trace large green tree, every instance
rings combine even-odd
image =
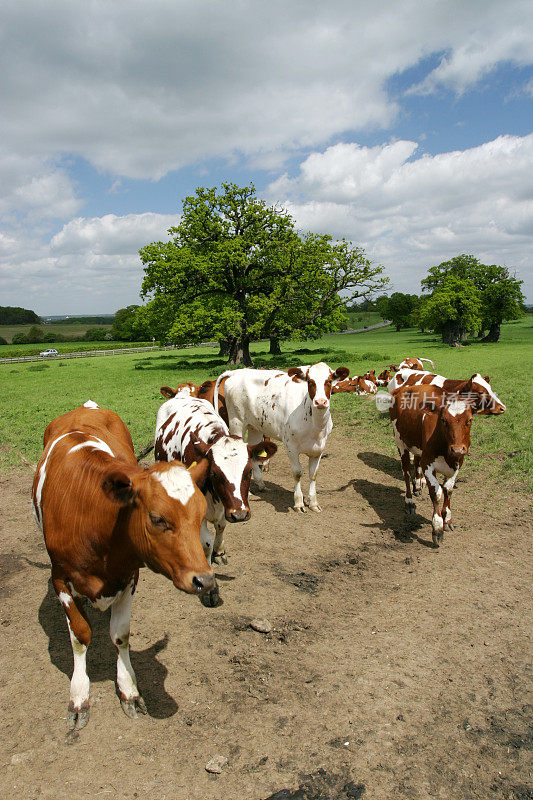
[[[505,320],[518,319],[523,313],[524,296],[521,289],[522,282],[512,275],[507,267],[483,264],[473,255],[462,254],[429,269],[427,277],[422,280],[422,287],[427,291],[434,291],[442,287],[446,279],[451,276],[471,282],[478,291],[480,306],[478,312],[480,319],[480,329],[489,331],[484,341],[495,342],[499,340],[501,323]]]
[[[371,265],[361,249],[343,241],[334,243],[329,236],[297,235],[292,218],[283,210],[269,205],[257,197],[253,185],[244,187],[225,182],[221,188],[200,188],[184,200],[182,216],[178,225],[170,229],[171,241],[153,243],[141,249],[140,255],[145,267],[142,296],[150,299],[145,311],[159,337],[178,344],[216,339],[226,344],[230,363],[252,364],[249,347],[253,339],[268,337],[274,345],[285,338],[312,335],[343,326],[343,306],[355,297],[364,296],[383,283],[382,269]]]
[[[397,331],[414,325],[414,315],[420,303],[420,299],[417,295],[398,292],[394,292],[390,297],[379,301],[378,309],[384,318],[392,321]]]
[[[419,323],[422,329],[431,329],[441,333],[443,342],[456,347],[467,332],[478,330],[481,323],[481,303],[480,294],[472,281],[454,274],[449,274],[444,277],[429,297],[423,299],[417,313]]]

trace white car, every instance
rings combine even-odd
[[[41,352],[40,355],[41,356],[45,357],[50,356],[55,356],[59,355],[57,350],[52,348],[53,349],[45,349],[47,350]]]

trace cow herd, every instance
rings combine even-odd
[[[374,370],[352,379],[346,366],[333,370],[325,363],[293,367],[287,371],[255,369],[226,371],[215,381],[160,388],[165,400],[157,415],[154,447],[156,463],[146,468],[137,463],[129,430],[115,413],[101,408],[92,400],[50,422],[44,434],[44,451],[35,471],[32,505],[52,562],[52,583],[66,614],[74,658],[67,719],[70,735],[87,723],[89,715],[89,680],[86,670],[86,654],[92,631],[84,607],[85,599],[101,611],[111,607],[110,633],[117,652],[117,687],[123,711],[132,718],[146,711],[129,657],[130,610],[141,566],[167,576],[179,590],[200,595],[204,605],[217,606],[220,597],[211,562],[227,563],[224,535],[226,524],[247,521],[251,515],[248,497],[252,476],[259,492],[265,488],[263,474],[281,441],[287,450],[294,481],[294,511],[321,511],[315,488],[320,461],[332,426],[330,397],[340,391],[375,395],[379,386],[387,386],[386,400],[406,482],[405,512],[414,513],[414,499],[426,481],[433,506],[433,543],[439,547],[446,529],[452,529],[450,499],[459,470],[470,445],[470,427],[473,414],[500,414],[506,410],[486,378],[476,374],[467,380],[453,381],[423,369],[423,359],[408,358],[398,366],[389,364],[377,377]],[[309,490],[306,505],[301,486],[301,455],[309,457]],[[437,472],[446,478],[441,487]]]

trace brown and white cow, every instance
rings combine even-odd
[[[399,370],[406,368],[411,369],[424,370],[423,362],[427,361],[434,369],[434,363],[431,359],[416,357],[408,357],[403,360],[397,368]]]
[[[247,521],[250,517],[248,495],[252,470],[252,462],[261,463],[276,453],[277,445],[272,442],[261,442],[247,445],[241,437],[229,434],[228,427],[208,400],[178,394],[161,406],[157,414],[154,453],[156,460],[167,461],[178,459],[188,466],[204,458],[208,461],[208,468],[203,490],[207,500],[207,512],[202,524],[201,539],[208,562],[227,563],[224,539],[224,532],[227,520],[233,523]],[[207,526],[208,520],[215,526],[215,539]]]
[[[354,376],[354,377],[336,381],[333,382],[332,389],[332,394],[341,393],[372,394],[376,393],[376,385],[370,380],[363,376]]]
[[[174,398],[177,394],[182,394],[189,396],[207,400],[214,406],[214,392],[216,380],[206,380],[200,385],[196,385],[190,382],[179,384],[175,391],[167,386],[161,387],[161,394],[168,399]],[[227,412],[224,399],[224,385],[225,381],[222,381],[219,388],[218,405],[218,412],[227,425],[228,422]]]
[[[418,459],[419,467],[427,482],[434,510],[432,521],[433,542],[436,547],[442,542],[444,530],[452,530],[450,502],[457,475],[470,446],[470,429],[473,413],[471,407],[462,399],[449,399],[443,389],[421,385],[399,388],[394,395],[394,402],[389,411],[396,443],[401,459],[406,488],[405,499],[406,512],[412,514],[415,510],[411,487],[410,451]],[[436,473],[442,473],[445,478],[443,485],[439,483]],[[440,504],[443,498],[442,509]]]
[[[382,371],[377,377],[376,385],[382,387],[387,386],[394,376],[394,371],[391,370],[390,366]]]
[[[129,430],[113,411],[101,409],[91,400],[84,405],[51,421],[45,432],[43,454],[37,466],[33,484],[33,506],[36,519],[42,530],[52,565],[52,583],[66,614],[74,657],[67,722],[70,731],[81,728],[88,723],[90,682],[86,670],[86,652],[91,640],[91,628],[82,603],[84,598],[101,611],[111,607],[110,634],[117,651],[117,685],[123,711],[131,718],[146,712],[129,656],[130,611],[140,567],[146,566],[170,579],[177,588],[194,595],[216,590],[215,576],[205,557],[200,540],[200,529],[207,502],[193,480],[202,480],[207,466],[205,459],[190,471],[177,462],[155,464],[145,469],[137,465]]]
[[[406,369],[402,369],[392,378],[388,385],[388,393],[394,393],[399,387],[404,386],[424,385],[444,389],[448,395],[461,395],[472,407],[474,413],[489,415],[498,415],[505,412],[506,407],[495,393],[490,384],[489,376],[482,377],[480,373],[476,373],[467,379],[449,379],[434,373]]]
[[[328,436],[332,429],[330,402],[333,381],[345,379],[349,373],[348,367],[339,367],[334,373],[327,364],[321,362],[305,368],[293,366],[287,373],[274,370],[241,369],[224,373],[219,377],[215,391],[215,403],[217,399],[218,382],[226,377],[225,398],[229,419],[229,429],[234,435],[243,436],[248,430],[248,443],[258,443],[266,436],[284,443],[288,453],[295,482],[294,497],[294,509],[300,512],[305,511],[301,482],[302,471],[299,457],[302,453],[309,457],[309,470],[310,482],[308,502],[311,509],[320,513],[316,492],[316,480],[319,464]],[[259,488],[264,490],[264,482],[256,462],[254,460],[254,476]]]

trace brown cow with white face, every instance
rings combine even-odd
[[[190,382],[179,384],[175,391],[167,386],[161,387],[161,392],[164,397],[171,399],[178,394],[195,397],[209,401],[214,408],[214,392],[216,380],[206,380],[200,385],[196,385]],[[218,413],[227,425],[228,419],[224,398],[224,385],[225,381],[223,380],[220,385],[218,399]]]
[[[406,488],[405,501],[407,513],[414,514],[415,506],[411,491],[410,452],[419,460],[420,470],[426,479],[434,509],[432,524],[434,545],[439,547],[445,530],[452,530],[450,502],[457,475],[470,446],[470,429],[473,413],[468,403],[461,399],[450,400],[442,389],[420,385],[398,389],[394,394],[394,402],[389,411],[395,439],[401,458]],[[436,476],[437,471],[446,477],[442,488]],[[441,509],[439,502],[445,497]]]
[[[130,718],[146,712],[129,656],[130,611],[140,567],[146,566],[170,579],[177,588],[192,595],[213,592],[216,587],[214,573],[206,560],[200,541],[200,529],[206,506],[205,498],[193,480],[204,480],[207,463],[205,459],[190,471],[177,462],[155,464],[146,470],[137,464],[129,431],[117,415],[88,401],[85,405],[61,416],[50,423],[45,432],[43,454],[38,464],[33,484],[33,505],[36,519],[42,530],[52,565],[52,583],[66,614],[74,657],[74,670],[71,683],[67,722],[69,730],[81,728],[89,721],[89,683],[85,665],[87,649],[91,640],[91,629],[82,604],[83,597],[100,610],[111,608],[110,633],[117,650],[117,682],[122,708]]]
[[[167,461],[178,458],[188,466],[203,458],[207,460],[208,466],[203,490],[207,500],[206,516],[202,524],[201,539],[209,564],[212,558],[218,563],[227,561],[224,540],[226,522],[244,522],[250,518],[248,495],[252,470],[252,460],[260,464],[276,453],[277,445],[269,440],[247,445],[240,436],[231,436],[227,426],[208,400],[178,394],[161,406],[157,416],[155,436],[155,460]],[[215,526],[215,540],[207,525],[208,520]]]

